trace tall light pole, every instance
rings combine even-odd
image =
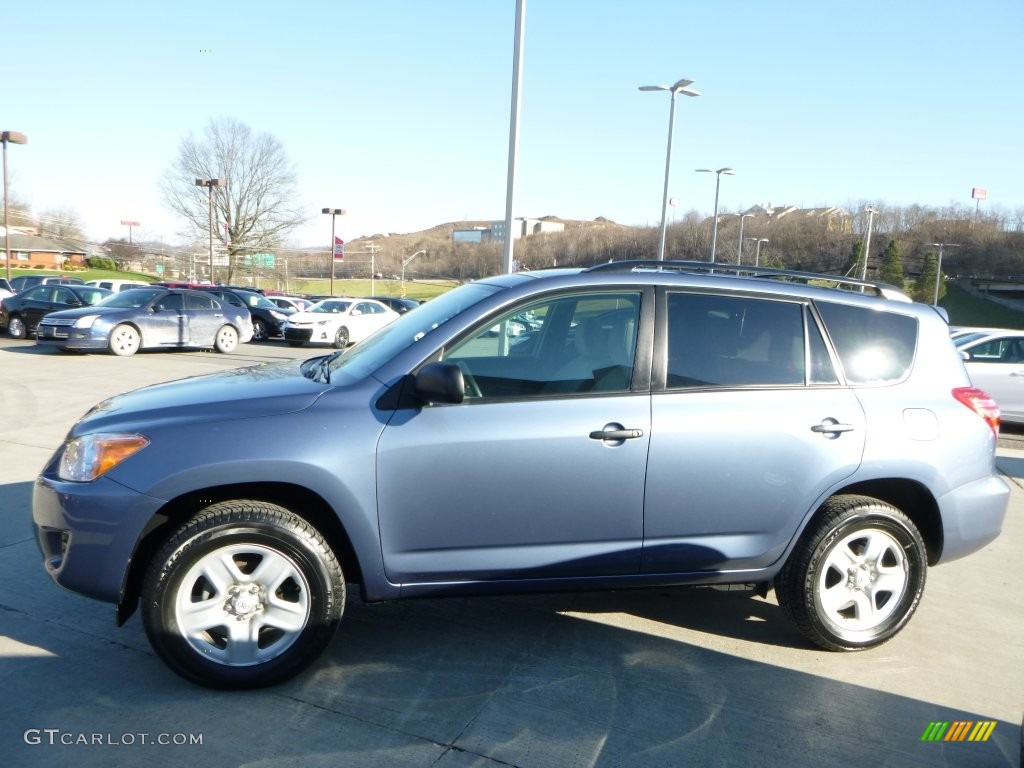
[[[664,260],[665,245],[667,224],[667,211],[673,137],[675,104],[676,95],[680,93],[692,97],[702,95],[697,91],[687,87],[694,81],[686,79],[681,79],[670,86],[657,85],[641,86],[638,90],[645,91],[669,91],[671,95],[670,104],[670,113],[666,157],[666,162],[663,197],[658,253],[658,260]]]
[[[869,206],[863,210],[868,214],[868,226],[866,235],[860,279],[866,281],[866,276],[873,222],[874,215],[878,213],[877,209]]]
[[[734,169],[726,167],[715,170],[703,168],[695,170],[699,172],[716,173],[716,179],[712,236],[710,261],[713,265],[716,260],[716,252],[718,221],[718,208],[720,183],[721,175],[734,175]]]
[[[11,255],[9,235],[8,206],[8,182],[7,149],[8,143],[19,144],[27,144],[27,135],[14,131],[2,131],[0,137],[2,137],[3,151],[3,185],[4,207],[5,248],[6,256],[6,275],[9,283],[11,279]]]
[[[405,269],[408,264],[420,254],[426,254],[426,250],[419,250],[407,258],[402,261],[401,268],[401,297],[405,298],[406,294],[405,277]]]
[[[521,102],[521,89],[520,85],[523,62],[523,52],[525,36],[525,0],[516,0],[516,17],[514,34],[513,75],[510,114],[509,146],[507,170],[505,225],[505,241],[503,245],[503,273],[513,273],[513,261],[514,239],[512,235],[512,222],[518,161],[518,143]]]
[[[208,191],[209,223],[209,260],[210,280],[211,284],[215,284],[214,275],[213,238],[214,233],[213,218],[213,189],[219,187],[225,187],[227,183],[226,179],[221,178],[199,179],[195,180],[195,186],[206,187]]]
[[[740,218],[738,245],[737,260],[737,265],[742,264],[742,253],[743,231],[744,219],[755,216],[752,214],[737,214]]]
[[[331,258],[330,295],[334,296],[335,265],[336,251],[335,218],[338,215],[345,215],[347,210],[338,208],[322,208],[322,214],[331,214],[332,227],[331,231],[330,252]]]
[[[768,243],[771,241],[767,238],[761,238],[751,237],[747,239],[749,239],[756,242],[755,262],[755,266],[759,266],[759,261],[761,245],[763,243]]]
[[[933,306],[937,306],[939,295],[939,286],[941,281],[942,271],[942,261],[943,249],[946,247],[960,247],[960,244],[950,243],[931,243],[930,245],[938,248],[938,260],[934,293]]]

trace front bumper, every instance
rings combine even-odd
[[[103,476],[90,483],[65,482],[47,473],[37,478],[33,491],[33,519],[46,571],[60,586],[105,602],[118,603],[122,597],[130,562],[140,539],[164,502],[137,492]]]

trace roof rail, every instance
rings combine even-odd
[[[911,298],[899,288],[885,283],[858,279],[844,276],[785,269],[773,267],[681,260],[649,260],[612,261],[596,265],[585,270],[589,272],[601,271],[614,272],[654,271],[728,275],[740,277],[754,277],[804,283],[825,283],[844,290],[868,289],[876,295],[891,300],[911,302]]]

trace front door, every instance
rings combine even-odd
[[[643,531],[643,491],[650,427],[650,395],[645,384],[636,388],[634,376],[642,292],[631,291],[561,295],[491,318],[444,353],[443,358],[463,368],[468,392],[463,404],[434,406],[398,413],[384,431],[378,446],[378,509],[385,568],[390,581],[404,584],[611,575],[638,572]]]

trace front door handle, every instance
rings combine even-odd
[[[602,430],[592,431],[589,435],[590,439],[606,441],[618,441],[643,437],[643,431],[639,429],[616,428],[610,429],[607,428]]]

